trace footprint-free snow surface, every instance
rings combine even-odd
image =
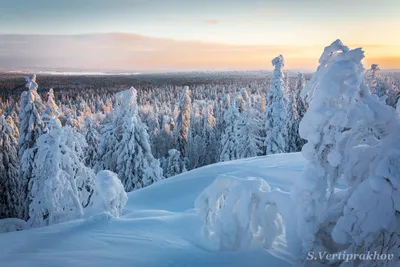
[[[128,194],[129,199],[124,211],[124,215],[119,218],[114,218],[107,213],[98,214],[91,217],[61,224],[18,232],[0,234],[0,267],[57,267],[61,266],[70,267],[120,267],[124,266],[135,267],[177,267],[182,266],[195,267],[218,266],[241,267],[246,266],[279,267],[292,266],[290,254],[286,252],[285,237],[279,237],[271,250],[233,251],[214,251],[201,236],[202,221],[195,213],[194,202],[203,189],[210,185],[219,174],[226,174],[241,178],[258,177],[265,179],[272,188],[278,188],[284,191],[289,191],[294,180],[299,176],[304,164],[301,154],[293,153],[253,158],[220,163],[204,167],[170,178],[146,188]]]

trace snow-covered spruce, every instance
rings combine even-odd
[[[298,131],[300,122],[306,110],[305,105],[303,101],[300,96],[302,89],[304,88],[305,82],[303,74],[299,73],[295,88],[292,90],[288,85],[288,90],[289,90],[288,94],[287,111],[288,116],[287,120],[288,138],[288,152],[295,152],[300,151],[305,142],[300,136]]]
[[[223,121],[224,129],[221,137],[220,146],[220,152],[219,161],[226,161],[233,160],[238,158],[237,152],[238,138],[237,140],[238,130],[238,124],[240,121],[241,116],[237,107],[235,101],[231,101],[230,107],[224,112]]]
[[[359,254],[367,251],[394,255],[395,260],[389,261],[359,260],[337,262],[342,266],[398,266],[399,262],[399,198],[400,172],[397,167],[400,157],[400,143],[397,137],[400,133],[400,123],[393,109],[385,104],[376,96],[371,93],[362,76],[363,67],[361,61],[364,56],[361,49],[350,50],[338,40],[326,48],[320,60],[321,65],[308,88],[308,97],[312,102],[300,125],[300,133],[308,142],[303,148],[303,154],[308,162],[302,175],[293,190],[293,198],[297,204],[298,234],[303,244],[303,253],[325,251],[332,253],[342,252]],[[335,191],[339,178],[343,179],[347,186],[345,190]],[[323,260],[320,264],[328,264]]]
[[[237,126],[236,139],[237,137],[236,151],[237,159],[247,158],[250,157],[254,157],[262,154],[263,142],[261,137],[261,133],[263,129],[263,124],[261,120],[257,118],[255,110],[249,106],[246,109],[246,101],[244,100],[250,101],[246,90],[242,89],[238,98],[240,99],[239,103],[239,112],[240,114],[238,123],[237,121]]]
[[[60,115],[60,113],[59,108],[55,102],[54,96],[54,92],[52,88],[51,88],[48,93],[48,99],[46,105],[45,113],[49,116],[54,118],[58,118]]]
[[[283,81],[284,76],[282,70],[284,66],[284,57],[281,55],[272,60],[272,64],[274,67],[273,77],[270,82],[270,89],[267,94],[267,104],[265,113],[266,121],[266,138],[264,144],[266,148],[266,154],[284,153],[287,151],[288,145],[287,122],[286,124],[287,117],[286,102],[284,96],[285,88],[284,79]]]
[[[85,165],[89,167],[89,168],[93,168],[95,165],[97,160],[98,152],[98,147],[99,143],[100,135],[96,128],[97,128],[95,124],[97,123],[97,121],[93,119],[93,115],[87,115],[85,119],[84,128],[84,132],[83,134],[87,143],[87,147],[84,149],[85,161]]]
[[[172,149],[168,151],[167,165],[166,170],[166,178],[174,176],[186,171],[182,158],[179,151],[175,149]]]
[[[293,197],[298,206],[298,232],[303,244],[304,253],[311,251],[327,250],[323,245],[322,236],[317,236],[327,217],[328,201],[333,193],[335,184],[339,176],[338,165],[341,158],[341,153],[338,149],[338,144],[348,123],[346,117],[351,99],[342,97],[349,92],[339,89],[344,86],[352,88],[356,86],[358,72],[356,62],[350,58],[346,60],[342,60],[349,51],[338,39],[325,49],[319,61],[321,65],[311,79],[308,89],[309,90],[308,99],[312,99],[310,106],[300,124],[300,136],[308,141],[302,149],[303,155],[308,162],[302,174],[293,191]],[[345,82],[354,82],[345,86]],[[350,56],[355,53],[351,51]]]
[[[61,123],[55,118],[45,116],[43,121],[46,121],[48,130],[39,137],[37,141],[32,176],[29,185],[29,217],[28,224],[33,227],[39,227],[61,222],[81,217],[83,214],[83,208],[89,205],[94,191],[94,174],[92,170],[84,166],[83,159],[83,153],[82,149],[86,144],[82,135],[75,132],[70,128],[65,129],[61,127]]]
[[[45,124],[42,122],[41,115],[45,108],[40,97],[37,92],[38,85],[36,82],[36,75],[33,75],[32,79],[25,77],[27,82],[26,86],[29,90],[22,92],[19,114],[19,118],[20,124],[19,129],[20,137],[18,143],[18,145],[20,180],[22,188],[22,197],[26,199],[22,204],[22,218],[26,220],[29,215],[28,208],[29,204],[28,195],[28,186],[32,177],[32,173],[36,151],[35,145],[37,140],[42,133],[46,131]]]
[[[128,90],[117,93],[116,97],[117,105],[112,115],[112,120],[105,125],[100,141],[99,148],[99,160],[95,168],[97,171],[104,170],[109,170],[116,173],[124,186],[125,191],[129,192],[135,189],[141,188],[163,179],[163,174],[158,160],[154,158],[152,154],[146,125],[143,124],[138,114],[137,91],[133,87]]]
[[[128,198],[123,186],[121,182],[118,178],[116,174],[110,171],[105,170],[99,172],[96,176],[95,180],[96,192],[93,202],[94,202],[93,209],[97,212],[102,211],[106,211],[115,217],[118,217],[122,215],[122,212]]]
[[[189,87],[185,86],[182,91],[180,98],[179,109],[179,114],[176,120],[176,132],[177,130],[176,136],[177,140],[178,150],[181,154],[182,157],[186,157],[187,144],[188,140],[189,130],[190,125],[191,105],[192,107],[191,101]]]
[[[18,132],[14,127],[11,117],[5,118],[2,114],[0,117],[0,219],[11,218],[22,218],[22,214],[23,210],[21,208],[25,200],[22,196],[21,191],[21,183],[19,175],[18,156],[17,152],[18,148],[18,136],[16,135]]]

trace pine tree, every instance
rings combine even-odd
[[[11,117],[5,118],[2,114],[0,117],[0,219],[9,218],[21,218],[23,215],[22,204],[25,200],[21,194],[21,183],[19,178],[18,153],[17,155],[18,143],[18,136],[16,136],[17,132],[11,123],[13,123]]]
[[[272,60],[272,64],[274,67],[274,75],[270,83],[270,89],[267,94],[266,121],[266,138],[265,140],[266,154],[284,153],[287,152],[287,148],[288,146],[287,142],[288,136],[287,132],[286,123],[287,114],[286,105],[284,97],[285,88],[284,84],[282,68],[284,67],[284,59],[282,55],[280,55]]]

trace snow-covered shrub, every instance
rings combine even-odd
[[[114,216],[118,217],[122,215],[122,211],[127,201],[127,194],[124,190],[124,188],[120,180],[115,173],[110,171],[104,170],[99,172],[96,176],[95,182],[96,190],[96,194],[94,202],[95,207],[104,210],[102,211],[107,211]]]
[[[250,249],[259,247],[270,248],[276,237],[282,233],[283,229],[282,219],[275,204],[270,202],[267,194],[272,191],[269,186],[264,180],[257,178],[242,179],[234,177],[221,175],[217,177],[215,181],[207,188],[202,192],[195,202],[195,206],[197,213],[202,219],[204,223],[202,231],[206,239],[210,240],[215,248],[222,250],[229,250]]]
[[[7,218],[5,219],[0,219],[0,233],[4,233],[18,231],[24,230],[29,228],[28,223],[27,225],[26,221],[16,218]]]

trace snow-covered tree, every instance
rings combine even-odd
[[[29,224],[34,227],[44,226],[65,221],[71,219],[77,218],[83,215],[83,208],[89,205],[94,189],[94,172],[83,165],[83,152],[81,148],[85,143],[83,136],[73,131],[71,128],[63,129],[58,119],[46,117],[48,131],[42,134],[37,141],[37,152],[34,159],[34,166],[29,186],[30,189],[29,194],[30,203],[29,208]]]
[[[284,98],[285,87],[284,82],[284,76],[282,70],[284,66],[284,57],[281,55],[272,60],[272,64],[274,67],[274,72],[273,77],[270,82],[270,89],[267,94],[266,119],[266,138],[264,143],[266,148],[266,154],[283,153],[287,151],[288,144],[287,143],[287,136],[286,119],[287,117],[286,102]]]
[[[123,184],[126,192],[129,192],[135,189],[141,188],[163,179],[162,171],[159,161],[154,158],[152,154],[146,127],[142,122],[138,114],[137,91],[133,87],[126,91],[119,92],[116,96],[117,105],[113,115],[113,120],[106,125],[100,140],[99,151],[99,161],[95,170],[109,170],[117,173]]]
[[[185,86],[182,91],[180,98],[179,109],[179,113],[176,122],[177,137],[178,151],[180,151],[182,157],[186,157],[187,144],[188,140],[189,130],[190,125],[191,107],[192,107],[190,94],[189,87]]]
[[[287,107],[288,117],[287,121],[288,135],[288,152],[295,152],[300,151],[305,142],[299,135],[299,125],[302,118],[306,110],[305,105],[303,99],[299,96],[305,84],[305,80],[303,74],[299,73],[295,89],[289,91],[289,95]]]
[[[295,100],[294,102],[297,110],[296,112],[297,116],[297,120],[295,122],[295,126],[292,126],[296,129],[297,133],[296,147],[296,151],[301,151],[302,148],[306,141],[300,137],[299,130],[300,121],[301,121],[305,114],[307,110],[307,106],[305,102],[300,95],[305,86],[305,79],[303,74],[299,72],[298,77],[296,84],[295,96]]]
[[[367,85],[368,85],[372,93],[374,93],[380,97],[384,95],[385,95],[385,93],[384,88],[378,85],[379,81],[378,82],[380,69],[378,65],[379,64],[372,64],[370,69],[366,72],[365,76]]]
[[[296,185],[293,196],[298,206],[298,213],[299,227],[298,232],[303,243],[303,251],[307,253],[314,250],[320,251],[326,248],[321,248],[323,241],[317,239],[317,235],[326,215],[324,211],[326,210],[329,196],[332,195],[335,183],[338,178],[338,162],[340,159],[340,151],[337,151],[337,145],[338,139],[347,125],[346,116],[346,109],[349,104],[349,98],[343,99],[342,94],[346,93],[339,89],[346,86],[346,89],[354,84],[345,85],[345,82],[357,77],[357,69],[353,67],[355,63],[351,58],[340,61],[336,58],[340,55],[349,53],[349,49],[338,40],[326,48],[319,61],[322,66],[318,70],[311,79],[317,81],[314,88],[310,88],[310,94],[312,91],[312,101],[308,110],[300,124],[300,136],[308,141],[303,148],[302,152],[305,158],[308,162],[302,174],[300,181]],[[331,62],[329,69],[322,69],[326,62]],[[327,189],[329,195],[326,194]]]
[[[44,106],[40,97],[37,92],[38,85],[36,82],[36,75],[33,75],[32,79],[26,77],[27,82],[26,86],[28,90],[23,92],[21,96],[21,101],[19,115],[20,124],[19,129],[20,137],[18,142],[19,150],[18,149],[20,168],[20,179],[22,186],[22,194],[26,201],[22,204],[23,208],[23,219],[28,219],[28,208],[29,202],[27,198],[29,189],[28,186],[32,177],[32,173],[36,151],[35,143],[39,137],[45,130],[45,126],[41,118],[41,115],[44,109]]]
[[[262,154],[263,140],[262,142],[261,134],[263,125],[260,119],[256,115],[254,109],[249,106],[247,106],[246,101],[250,101],[246,90],[242,89],[235,99],[238,103],[239,109],[239,115],[237,123],[236,134],[236,153],[237,159],[239,159],[258,156],[258,155]]]
[[[297,103],[295,101],[295,91],[288,87],[287,98],[287,114],[288,116],[286,122],[287,123],[286,127],[288,131],[287,142],[287,152],[296,152],[297,148],[298,130],[298,122],[296,125],[296,121],[298,121],[297,107]]]
[[[232,101],[229,109],[225,110],[223,120],[223,124],[225,127],[222,134],[220,144],[220,148],[219,161],[228,161],[233,160],[238,158],[237,152],[238,138],[237,140],[238,132],[238,123],[240,122],[241,118],[238,108],[236,106],[235,101]]]
[[[85,119],[84,130],[84,136],[87,143],[87,146],[84,151],[85,159],[85,163],[87,167],[93,168],[97,161],[98,151],[98,145],[100,137],[100,135],[96,128],[97,128],[95,124],[98,123],[94,120],[92,115],[88,115]]]
[[[175,149],[172,149],[168,151],[166,177],[171,177],[179,174],[186,171],[184,164],[181,157],[180,152]]]
[[[204,157],[201,162],[201,166],[212,164],[218,161],[218,146],[219,144],[217,138],[217,126],[216,119],[214,116],[213,109],[211,108],[207,108],[205,119],[203,121],[203,126],[204,132],[203,136],[205,149]]]
[[[45,113],[49,116],[54,118],[58,118],[60,115],[60,113],[59,108],[55,102],[54,97],[54,92],[52,88],[51,88],[48,93],[48,99],[46,105]]]
[[[18,138],[15,134],[15,130],[9,121],[13,122],[10,116],[7,120],[2,114],[0,117],[0,219],[9,218],[20,218],[23,216],[21,206],[25,200],[21,194],[22,189],[19,175],[18,156],[17,150],[18,148]]]
[[[398,189],[400,178],[398,163],[400,159],[400,143],[398,139],[400,132],[400,123],[393,109],[386,105],[371,93],[362,76],[363,67],[361,61],[364,57],[362,49],[350,50],[338,40],[326,48],[320,59],[320,66],[307,88],[308,99],[312,101],[300,125],[300,135],[308,141],[302,151],[307,163],[301,177],[293,189],[293,197],[297,207],[298,235],[302,241],[304,257],[308,252],[351,253],[357,254],[369,252],[381,254],[393,254],[395,260],[381,261],[354,258],[350,261],[338,261],[341,267],[350,266],[398,266],[400,253],[399,203],[400,195]],[[340,177],[347,186],[344,190],[335,190]],[[321,264],[329,263],[321,259]]]

